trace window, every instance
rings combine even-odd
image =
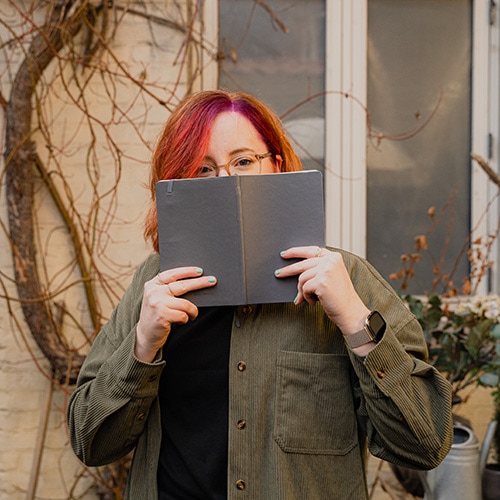
[[[467,0],[273,0],[262,4],[241,0],[218,0],[219,50],[225,55],[219,65],[218,85],[223,88],[245,90],[263,99],[281,115],[307,168],[321,168],[324,173],[328,243],[366,256],[387,277],[400,268],[400,255],[413,251],[413,237],[428,230],[432,222],[426,211],[433,205],[437,214],[449,202],[443,219],[429,238],[433,253],[440,260],[442,248],[448,247],[446,260],[441,269],[451,270],[471,228],[479,235],[495,234],[498,223],[498,189],[469,157],[471,151],[483,156],[494,169],[498,169],[499,94],[498,23],[490,10],[490,2]],[[415,281],[411,292],[428,291],[432,278],[432,263],[418,267],[420,282]],[[498,273],[494,270],[489,280],[483,280],[480,292],[498,290]],[[468,273],[468,264],[463,258],[454,274],[455,285]],[[385,137],[379,142],[370,132],[403,137]],[[496,245],[490,258],[498,260],[498,250]],[[371,126],[367,133],[367,115]]]

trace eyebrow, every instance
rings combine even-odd
[[[241,153],[248,152],[252,152],[252,153],[256,152],[251,148],[247,147],[240,147],[230,152],[229,155],[231,158]],[[205,160],[209,160],[213,162],[215,165],[215,162],[213,158],[207,155],[205,158]]]

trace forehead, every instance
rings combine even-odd
[[[265,143],[251,122],[243,115],[239,113],[231,111],[221,113],[217,116],[213,123],[210,135],[208,153],[209,155],[215,152],[219,152],[230,153],[240,151],[256,151],[260,150],[259,148],[265,147]]]

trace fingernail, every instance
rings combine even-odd
[[[274,273],[276,277],[277,276],[281,273],[281,269],[277,269],[277,271],[276,269]]]
[[[197,274],[201,274],[203,273],[203,269],[198,267],[197,269],[196,267],[196,272]]]
[[[298,296],[296,296],[293,301],[294,304],[296,304],[298,299]]]
[[[214,277],[209,277],[208,280],[209,283],[214,283],[216,282],[216,278]]]
[[[285,251],[281,251],[280,254],[280,256],[282,256],[287,252]]]

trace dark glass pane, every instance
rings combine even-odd
[[[469,233],[470,225],[471,67],[471,1],[465,0],[369,0],[368,107],[372,131],[394,136],[378,140],[371,136],[367,150],[368,174],[367,254],[370,261],[387,277],[401,267],[400,256],[413,251],[414,237],[429,230],[433,223],[426,211],[434,205],[437,214],[447,206],[442,218],[428,237],[429,247],[435,261],[426,257],[417,267],[410,291],[420,293],[431,290],[434,265],[446,272],[452,272]],[[467,258],[464,254],[453,276],[454,284],[461,285],[462,278],[468,274]],[[411,134],[431,116],[431,120],[417,133]]]

